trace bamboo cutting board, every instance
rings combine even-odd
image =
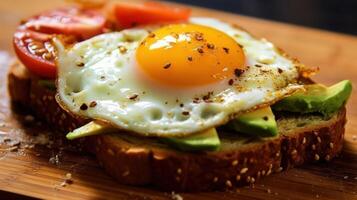
[[[0,139],[1,143],[0,148],[0,199],[33,197],[51,199],[166,199],[182,197],[186,199],[347,199],[357,199],[357,105],[357,96],[356,92],[357,82],[357,37],[345,35],[262,20],[205,9],[193,8],[194,15],[214,17],[241,25],[251,32],[258,36],[267,38],[293,56],[298,58],[304,63],[311,66],[319,66],[322,71],[315,77],[316,81],[327,84],[331,84],[343,79],[351,79],[355,87],[348,105],[348,123],[346,127],[345,145],[341,156],[329,163],[312,164],[268,177],[262,179],[252,187],[239,188],[226,192],[215,192],[192,194],[181,194],[175,196],[171,193],[160,192],[150,188],[131,187],[118,184],[101,170],[92,155],[84,155],[63,150],[57,150],[49,149],[45,146],[35,145],[37,146],[26,145],[28,140],[35,138],[37,143],[44,142],[43,135],[48,133],[34,123],[28,124],[27,122],[32,121],[32,117],[21,114],[16,114],[11,110],[6,89],[6,69],[12,55],[11,40],[12,34],[19,21],[25,17],[45,9],[52,8],[66,4],[61,0],[35,0],[31,1],[23,0],[13,0],[9,1],[0,1],[0,22],[1,26],[0,43]],[[72,183],[64,184],[68,172],[72,175]],[[17,140],[23,141],[18,145]]]

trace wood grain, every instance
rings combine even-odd
[[[357,49],[357,37],[339,34],[246,17],[210,10],[193,7],[194,15],[214,17],[239,24],[257,36],[267,38],[307,65],[320,67],[321,71],[316,77],[317,81],[328,84],[344,79],[349,79],[353,81],[354,87],[353,94],[348,104],[348,117],[349,121],[346,127],[345,147],[341,156],[330,163],[307,165],[301,168],[270,176],[260,181],[253,187],[238,188],[232,191],[191,194],[179,194],[186,199],[343,199],[357,199],[357,140],[352,138],[357,137],[357,97],[356,93],[357,77],[357,65],[355,61]],[[23,147],[16,151],[9,151],[8,146],[0,145],[0,190],[33,197],[51,199],[164,199],[171,198],[171,194],[157,191],[149,188],[142,188],[119,185],[111,178],[104,173],[92,156],[60,150],[47,149],[46,147],[27,148]],[[24,125],[18,121],[25,117],[13,112],[10,108],[6,91],[6,67],[9,60],[8,54],[12,55],[11,40],[12,34],[20,19],[42,10],[66,4],[59,0],[36,0],[30,1],[22,0],[0,1],[0,22],[2,27],[0,37],[0,100],[0,142],[6,137],[14,137],[12,141],[19,139],[24,140],[25,145],[29,135],[47,131],[28,125]],[[64,187],[60,185],[65,179],[66,173],[72,173],[73,183]],[[56,154],[60,163],[50,164]],[[6,197],[4,193],[0,193],[2,198]]]

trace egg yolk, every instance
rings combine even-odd
[[[179,87],[190,87],[201,86],[215,83],[223,80],[232,78],[237,70],[244,70],[245,66],[245,58],[243,50],[240,46],[234,39],[222,32],[205,26],[189,24],[176,24],[163,27],[149,34],[137,49],[136,53],[136,57],[139,67],[142,71],[146,75],[157,82],[166,86]]]

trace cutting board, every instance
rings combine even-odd
[[[343,151],[339,157],[328,163],[310,164],[262,179],[252,186],[237,188],[224,192],[211,192],[191,194],[182,193],[162,192],[149,188],[125,186],[117,183],[100,168],[96,162],[94,157],[90,155],[70,152],[62,149],[50,149],[43,145],[26,145],[29,139],[36,138],[37,143],[46,142],[43,137],[48,131],[28,122],[33,120],[31,116],[20,114],[21,110],[15,112],[11,108],[6,90],[6,75],[7,67],[13,55],[11,44],[12,33],[20,20],[36,12],[65,4],[65,2],[57,0],[35,0],[31,1],[23,0],[0,1],[0,22],[1,26],[0,43],[0,111],[0,164],[0,199],[30,197],[52,199],[171,199],[182,197],[184,199],[344,199],[357,199],[357,137],[357,96],[356,92],[357,84],[357,37],[263,20],[211,10],[193,7],[193,15],[214,17],[241,25],[257,36],[266,38],[285,50],[291,55],[307,65],[320,67],[321,71],[315,78],[316,81],[327,84],[331,84],[343,79],[351,79],[355,87],[348,105],[348,120]],[[65,181],[67,174],[71,174],[71,181]],[[23,143],[17,143],[20,139]]]

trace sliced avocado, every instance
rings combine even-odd
[[[205,150],[212,151],[217,150],[220,146],[220,141],[217,132],[215,128],[210,128],[210,129],[191,135],[185,137],[179,138],[161,138],[162,141],[170,145],[171,146],[183,151],[200,151]]]
[[[76,129],[66,135],[66,139],[71,140],[79,138],[88,136],[101,134],[110,132],[111,131],[115,129],[107,125],[94,121],[92,121],[87,124]]]
[[[264,137],[276,136],[278,132],[277,125],[276,120],[275,122],[275,117],[270,107],[266,107],[254,111],[252,112],[246,113],[232,120],[228,123],[228,127],[238,132],[240,132],[249,135]]]
[[[306,85],[305,87],[306,91],[301,91],[287,97],[273,105],[273,109],[279,111],[285,111],[301,113],[320,113],[326,117],[330,116],[341,108],[347,100],[351,94],[352,90],[352,83],[348,80],[344,80],[334,85],[329,87],[319,84]]]

